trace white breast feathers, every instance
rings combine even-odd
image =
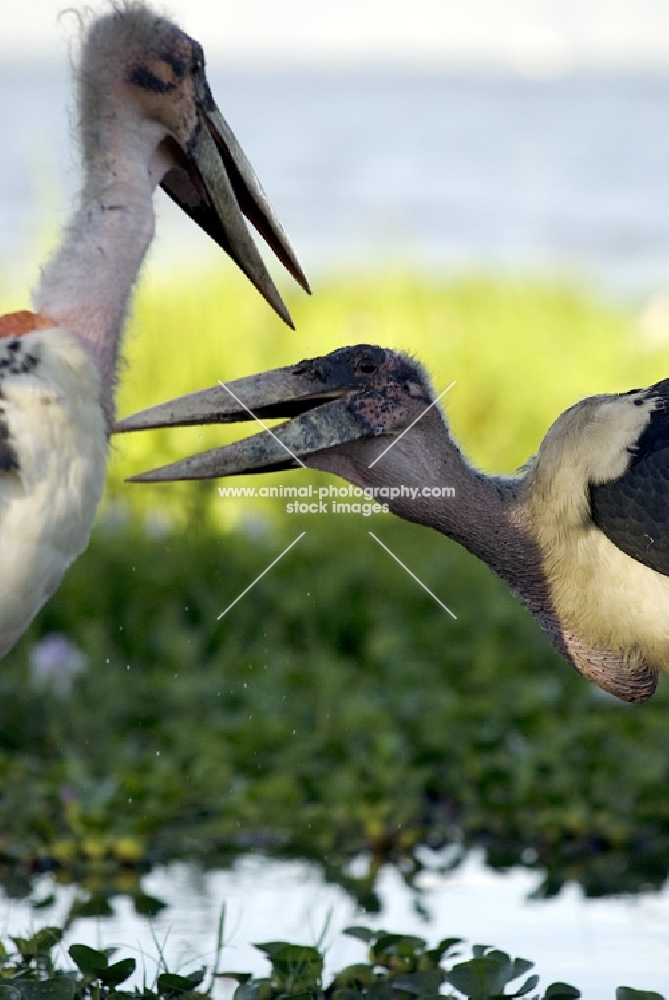
[[[86,546],[104,485],[107,451],[107,432],[101,408],[99,376],[84,347],[64,329],[49,328],[0,339],[0,579],[4,585],[0,594],[0,657],[8,651],[58,586],[67,568]]]

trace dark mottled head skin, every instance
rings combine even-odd
[[[358,345],[337,350],[326,356],[300,362],[293,370],[296,376],[310,378],[325,390],[330,389],[344,393],[348,410],[360,426],[362,434],[372,437],[401,431],[431,404],[434,397],[428,377],[420,365],[405,355],[371,345]]]
[[[424,367],[406,355],[370,345],[343,348],[325,357],[303,362],[293,370],[302,377],[307,373],[321,384],[323,391],[339,392],[336,403],[319,406],[304,416],[318,426],[322,446],[300,456],[308,467],[333,473],[360,487],[385,487],[399,484],[420,491],[409,499],[404,495],[389,501],[390,510],[403,518],[434,527],[439,527],[440,513],[432,501],[421,492],[425,488],[454,486],[461,467],[467,469],[477,480],[456,502],[450,501],[450,508],[473,504],[478,481],[449,434],[446,417],[439,405],[433,405],[436,396]]]

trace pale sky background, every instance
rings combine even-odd
[[[203,43],[208,58],[267,63],[371,61],[450,64],[514,69],[527,75],[550,76],[572,68],[636,69],[644,67],[669,71],[669,0],[175,0],[154,5],[175,16],[183,28]],[[71,17],[58,22],[58,12],[68,5],[68,0],[0,0],[0,58],[61,57],[74,30]],[[103,5],[93,2],[90,6],[99,10]]]
[[[213,92],[250,157],[309,274],[341,265],[376,267],[397,261],[454,272],[479,268],[565,275],[638,300],[668,286],[669,248],[669,0],[153,0],[204,45]],[[81,0],[0,0],[0,133],[12,139],[0,147],[0,278],[43,255],[42,236],[58,231],[79,184],[79,164],[74,134],[67,50],[78,52],[78,20],[58,13]],[[152,258],[173,266],[174,258],[212,252],[213,244],[184,216],[158,196],[159,227]],[[110,0],[88,0],[89,10],[104,10]],[[310,74],[309,69],[334,66],[342,72]],[[361,74],[360,66],[378,66],[380,73]]]

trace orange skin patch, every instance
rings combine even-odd
[[[49,318],[37,313],[26,310],[22,310],[0,316],[0,338],[13,336],[18,337],[38,329],[42,329],[57,326],[55,322]]]

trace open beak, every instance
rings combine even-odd
[[[240,379],[158,405],[121,420],[113,430],[118,433],[154,428],[256,420],[263,426],[262,432],[233,443],[133,477],[130,482],[147,482],[214,478],[224,476],[284,470],[304,466],[304,459],[316,452],[365,437],[371,437],[385,433],[383,424],[371,424],[368,411],[370,369],[377,371],[388,353],[379,347],[343,348],[327,356]],[[270,430],[263,421],[284,417],[285,422]]]
[[[160,186],[235,262],[281,318],[292,328],[292,320],[251,236],[243,216],[249,220],[301,287],[309,293],[309,284],[284,231],[270,205],[249,161],[214,101],[207,84],[198,103],[198,122],[185,150],[175,140],[170,146],[177,162],[164,176]]]

